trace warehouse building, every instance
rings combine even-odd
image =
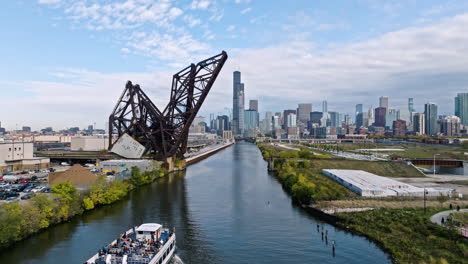
[[[426,190],[426,196],[431,197],[437,197],[441,195],[451,196],[454,190],[449,188],[420,188],[385,177],[380,176],[361,170],[347,170],[323,169],[322,173],[338,182],[352,191],[364,197],[387,197],[396,196],[419,197],[424,197],[424,190]]]
[[[96,151],[107,150],[109,146],[109,140],[108,136],[102,135],[98,136],[76,136],[71,138],[71,150],[74,151]]]
[[[49,168],[50,164],[50,158],[34,157],[33,152],[33,142],[0,142],[0,172],[11,171],[29,170],[42,169]]]

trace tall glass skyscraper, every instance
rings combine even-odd
[[[467,126],[468,126],[468,93],[458,93],[456,97],[455,98],[455,116],[459,116],[462,125]]]
[[[232,125],[232,131],[234,135],[243,135],[244,129],[244,85],[241,81],[241,74],[238,70],[233,73],[233,102]]]
[[[437,105],[433,103],[426,103],[425,106],[425,113],[424,111],[425,119],[425,130],[426,134],[431,135],[437,135],[438,131],[437,120]]]

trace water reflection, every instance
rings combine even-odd
[[[96,252],[102,246],[130,227],[145,222],[156,222],[175,227],[177,236],[178,254],[185,263],[332,263],[390,263],[385,254],[366,239],[348,233],[316,220],[291,202],[290,198],[282,189],[276,178],[268,174],[265,163],[255,145],[247,143],[239,143],[209,158],[189,167],[186,171],[173,174],[131,193],[129,199],[93,211],[16,244],[14,248],[0,252],[0,263],[81,263]],[[327,235],[327,241],[321,239],[321,234],[315,230],[318,223]],[[333,257],[332,241],[336,241],[336,251]]]

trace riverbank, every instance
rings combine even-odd
[[[65,182],[52,185],[50,194],[37,194],[27,202],[23,204],[16,202],[7,203],[0,205],[0,250],[3,250],[13,245],[17,242],[67,221],[86,212],[102,206],[112,204],[123,199],[132,191],[141,186],[149,184],[162,177],[168,173],[162,168],[158,168],[151,171],[141,172],[134,166],[131,177],[127,180],[116,180],[108,181],[105,176],[101,176],[89,185],[87,190],[81,192],[69,182]]]
[[[190,157],[186,158],[185,161],[186,166],[188,166],[207,158],[212,155],[218,152],[235,144],[235,141],[231,141],[233,142],[229,142],[222,144],[224,145],[214,147],[214,148],[208,150]]]
[[[422,201],[399,201],[366,199],[350,194],[346,188],[335,182],[322,181],[320,177],[311,177],[307,175],[315,175],[316,163],[326,163],[331,168],[342,167],[341,160],[331,160],[324,157],[317,157],[303,149],[299,150],[279,150],[263,145],[258,145],[265,159],[269,158],[273,153],[280,158],[274,160],[274,168],[276,177],[282,184],[285,190],[292,196],[293,200],[303,205],[306,211],[313,215],[330,223],[354,233],[365,236],[374,242],[391,255],[393,263],[463,263],[468,255],[468,244],[455,232],[438,227],[429,221],[429,217],[435,212],[446,210],[442,207],[449,204],[441,200],[438,207],[431,207],[426,210],[419,208],[414,208],[410,205],[418,202],[422,205]],[[349,206],[335,207],[327,205],[341,202]],[[385,208],[374,206],[378,203],[382,205],[391,205],[396,208]],[[398,207],[398,203],[405,203],[408,208]],[[432,200],[427,206],[434,206]],[[467,203],[460,202],[461,206]],[[382,168],[371,168],[381,170]],[[362,167],[358,169],[367,169]],[[332,187],[333,191],[329,191]]]
[[[80,193],[71,183],[63,183],[52,186],[52,191],[51,195],[43,194],[39,194],[32,198],[28,203],[22,204],[15,202],[0,205],[0,250],[10,247],[15,243],[38,233],[44,230],[70,220],[74,217],[81,215],[87,211],[93,210],[102,206],[112,204],[125,198],[132,191],[141,186],[149,184],[171,172],[169,172],[162,168],[158,168],[152,171],[141,172],[135,166],[132,170],[131,177],[127,180],[114,180],[108,183],[104,176],[101,177],[90,185],[88,190]],[[188,166],[206,158],[221,150],[233,145],[236,142],[231,142],[214,148],[189,158],[185,160],[185,166]]]

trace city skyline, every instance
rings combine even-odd
[[[2,32],[6,38],[15,41],[0,44],[0,53],[4,59],[16,63],[0,65],[0,80],[6,109],[16,109],[11,113],[0,115],[0,119],[7,129],[30,125],[34,130],[49,126],[58,127],[85,126],[95,122],[98,127],[103,127],[127,79],[140,84],[157,104],[167,104],[171,77],[178,67],[195,58],[224,49],[231,55],[199,114],[207,116],[212,112],[221,112],[232,104],[232,72],[239,69],[243,74],[243,81],[249,86],[244,100],[257,99],[262,112],[296,108],[298,103],[312,103],[314,112],[323,100],[327,100],[330,110],[353,115],[355,104],[371,102],[376,107],[380,96],[390,96],[390,107],[402,109],[407,105],[408,98],[413,98],[416,112],[423,112],[424,103],[431,102],[438,104],[438,114],[453,115],[453,100],[457,93],[465,91],[468,83],[466,69],[468,38],[464,33],[468,23],[468,4],[461,1],[417,1],[413,3],[394,3],[388,0],[378,6],[366,1],[343,1],[339,7],[332,3],[313,3],[298,0],[294,5],[284,6],[277,2],[270,3],[267,12],[264,3],[252,1],[167,1],[157,10],[147,3],[137,1],[118,17],[108,15],[105,10],[120,7],[114,3],[128,4],[132,1],[120,1],[97,5],[92,1],[39,0],[28,2],[6,2],[0,12]],[[147,15],[134,22],[130,20],[138,7],[147,10]],[[355,18],[366,16],[366,22]],[[428,43],[426,39],[439,39]],[[17,104],[28,107],[16,108]]]

